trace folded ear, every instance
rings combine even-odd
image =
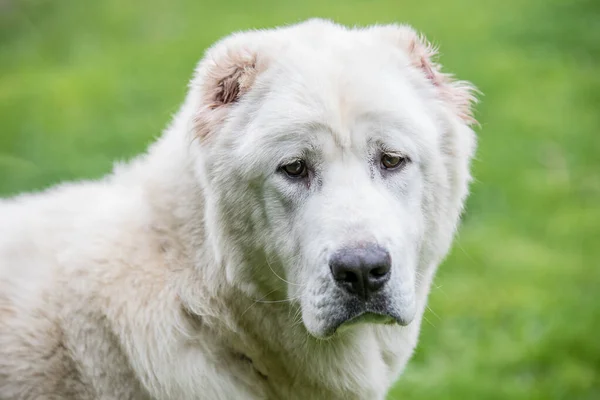
[[[208,50],[204,58],[200,63],[197,70],[193,85],[198,87],[201,94],[200,105],[197,111],[195,121],[196,134],[201,138],[209,136],[225,119],[233,104],[237,102],[251,89],[258,74],[266,68],[266,56],[260,52],[256,44],[261,42],[259,38],[254,37],[260,32],[252,32],[233,35],[219,42]]]
[[[407,54],[413,66],[421,72],[435,88],[438,95],[457,116],[469,125],[476,123],[473,114],[473,106],[477,101],[475,95],[476,89],[471,83],[454,79],[452,75],[442,72],[441,67],[435,60],[437,56],[437,49],[430,44],[425,38],[406,25],[385,25],[372,28],[371,31],[388,41],[397,46]]]
[[[247,50],[246,49],[227,49],[225,54],[207,65],[203,91],[204,95],[204,100],[207,106],[212,109],[225,106],[235,102],[251,87],[257,72],[256,67],[256,62],[257,54]]]

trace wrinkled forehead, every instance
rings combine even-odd
[[[417,158],[421,149],[426,149],[436,145],[438,135],[433,104],[427,104],[428,100],[410,80],[410,74],[377,54],[340,54],[334,55],[312,51],[304,53],[298,52],[271,67],[263,76],[260,83],[260,105],[247,127],[246,140],[277,153],[296,153],[299,147],[313,146],[333,148],[347,148],[359,151],[375,142],[381,142],[393,150],[410,152]]]

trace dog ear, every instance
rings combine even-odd
[[[256,67],[257,55],[243,49],[227,49],[226,54],[210,63],[207,67],[205,75],[203,92],[205,104],[212,109],[229,105],[238,101],[243,94],[250,89],[257,73]]]
[[[434,87],[438,96],[449,108],[456,115],[468,125],[476,123],[473,114],[473,107],[477,100],[475,96],[477,90],[471,83],[454,79],[452,75],[442,72],[441,67],[436,61],[438,53],[436,48],[410,27],[405,25],[383,25],[371,29],[379,35],[401,49],[407,54],[412,65],[421,72]]]
[[[233,104],[239,101],[252,87],[258,74],[265,69],[265,57],[247,36],[252,36],[247,33],[232,36],[218,43],[212,48],[208,50],[206,55],[199,65],[192,85],[199,86],[199,93],[201,93],[200,104],[196,112],[195,125],[196,134],[202,138],[209,136],[225,119]]]

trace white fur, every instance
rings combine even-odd
[[[410,29],[401,26],[348,29],[326,21],[314,20],[290,27],[232,35],[215,45],[200,64],[186,100],[170,127],[147,152],[100,181],[66,184],[44,192],[0,201],[0,399],[319,399],[382,399],[399,375],[415,347],[432,275],[450,245],[467,192],[469,163],[474,147],[474,135],[456,103],[469,90],[448,80],[422,55]],[[328,258],[340,246],[371,240],[390,250],[393,275],[384,292],[394,310],[408,326],[357,323],[332,333],[329,324],[344,300],[330,277]],[[401,171],[385,176],[372,161],[381,147],[408,156],[412,161]],[[306,185],[288,180],[277,167],[297,157],[307,158],[315,172]],[[240,95],[232,103],[210,104],[221,83],[214,75],[227,72],[231,62]]]

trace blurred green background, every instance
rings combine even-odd
[[[437,275],[419,346],[406,371],[390,395],[390,399],[600,399],[600,2],[595,0],[425,1],[421,0],[251,1],[0,0],[0,196],[45,187],[63,180],[100,176],[109,171],[113,160],[128,158],[143,150],[160,133],[182,101],[192,69],[206,47],[230,31],[295,22],[312,16],[328,17],[347,24],[402,21],[415,26],[441,47],[443,65],[461,78],[473,81],[484,94],[476,116],[481,122],[478,154],[473,166],[476,179],[465,219],[453,251]]]

